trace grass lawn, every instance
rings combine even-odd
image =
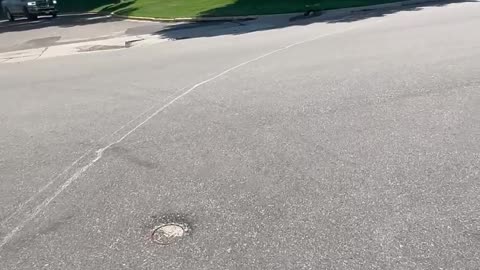
[[[400,1],[398,0],[122,0],[59,0],[61,2],[61,9],[71,11],[83,11],[88,10],[110,12],[114,11],[118,14],[125,15],[165,18],[208,16],[252,15],[283,13],[296,12],[302,12],[306,10],[306,6],[312,6],[316,9],[332,9],[359,6],[379,4]]]

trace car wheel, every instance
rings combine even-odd
[[[32,14],[26,9],[24,9],[24,13],[27,18],[28,19],[34,21],[32,20],[37,20],[38,18],[38,16],[34,14]]]
[[[8,20],[11,22],[15,21],[15,18],[14,17],[8,9],[6,9],[5,12]]]

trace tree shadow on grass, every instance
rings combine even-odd
[[[85,12],[97,9],[101,7],[114,5],[119,3],[122,1],[118,0],[63,0],[59,0],[57,8],[62,12]]]
[[[204,37],[211,37],[227,35],[239,35],[254,32],[318,23],[348,23],[378,17],[383,17],[403,11],[409,11],[413,12],[421,10],[428,7],[441,7],[449,4],[471,2],[478,2],[474,0],[453,1],[447,0],[434,1],[421,4],[405,5],[397,7],[377,10],[363,10],[346,15],[341,16],[327,13],[323,14],[320,10],[328,6],[318,6],[315,8],[311,8],[316,3],[327,1],[303,0],[301,2],[309,4],[306,8],[297,11],[307,12],[312,9],[316,11],[312,16],[297,15],[285,16],[275,16],[258,20],[246,21],[194,22],[172,25],[161,30],[156,33],[157,34],[170,39],[184,39]],[[235,11],[238,14],[243,14],[241,9],[248,8],[249,5],[253,5],[254,0],[238,0],[230,5],[202,13],[203,17],[218,16],[235,15]],[[272,7],[258,7],[257,10],[261,13],[267,13]],[[236,9],[238,6],[240,10]]]

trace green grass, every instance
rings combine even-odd
[[[122,1],[110,0],[60,0],[62,10],[73,11],[83,11],[88,10],[110,12],[114,11],[118,14],[125,15],[151,17],[164,18],[187,17],[210,16],[228,16],[268,14],[298,12],[302,12],[306,10],[306,6],[312,6],[316,9],[333,9],[386,3],[400,1],[398,0],[126,0]]]

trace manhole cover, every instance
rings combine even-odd
[[[173,243],[174,243],[187,234],[188,230],[188,229],[185,225],[181,224],[169,223],[171,224],[166,224],[156,227],[151,236],[153,242],[154,242],[161,245],[169,245]]]

